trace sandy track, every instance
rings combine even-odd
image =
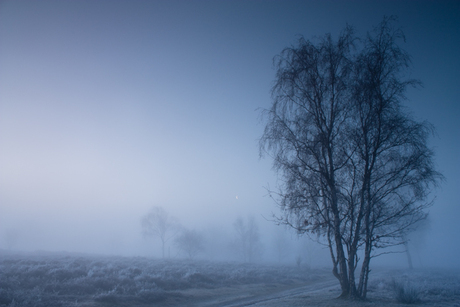
[[[272,291],[268,293],[255,295],[256,296],[245,298],[239,299],[235,299],[226,302],[222,304],[214,305],[203,305],[206,306],[213,306],[232,307],[255,306],[280,306],[279,303],[288,301],[295,297],[301,298],[305,298],[306,293],[312,294],[317,293],[326,293],[335,289],[338,289],[337,281],[335,278],[330,280],[319,282],[312,284],[300,286],[296,286],[295,288],[285,289],[278,291]]]
[[[300,298],[304,297],[305,293],[322,295],[336,289],[338,294],[338,282],[333,276],[319,281],[312,281],[308,283],[293,283],[289,285],[283,284],[253,284],[235,287],[229,287],[207,290],[201,290],[181,291],[183,298],[180,303],[182,306],[199,307],[197,306],[214,307],[231,307],[254,306],[280,306],[280,302],[288,300],[294,297]]]
[[[230,307],[242,307],[246,306],[255,307],[277,307],[281,306],[288,307],[313,306],[324,307],[328,306],[347,307],[357,306],[362,307],[400,307],[409,306],[406,304],[398,303],[395,299],[393,290],[384,287],[380,288],[376,286],[368,291],[368,299],[364,301],[355,301],[338,299],[340,292],[340,288],[337,280],[332,276],[322,276],[320,280],[313,281],[306,284],[278,285],[249,285],[244,287],[228,289],[227,291],[219,292],[223,289],[218,289],[211,295],[183,305],[183,306]],[[456,290],[458,283],[457,277],[450,288],[440,284],[439,280],[449,280],[449,276],[441,274],[435,278],[438,280],[434,285],[439,284],[443,290],[439,293],[433,296],[433,288],[429,291],[423,290],[423,287],[419,287],[421,295],[421,302],[416,306],[460,307],[460,291]],[[387,271],[382,272],[373,272],[372,280],[375,281],[374,284],[382,283],[394,278],[396,272],[391,273]],[[416,277],[421,281],[426,284],[426,273]]]

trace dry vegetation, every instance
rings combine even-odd
[[[223,263],[203,261],[163,260],[144,258],[56,256],[2,256],[0,263],[0,306],[42,306],[121,305],[145,305],[162,303],[167,304],[183,302],[190,296],[191,290],[203,289],[207,290],[253,284],[296,284],[314,280],[316,276],[304,268],[232,263]]]
[[[335,299],[340,293],[339,284],[328,270],[312,270],[304,267],[261,264],[247,264],[223,262],[173,260],[164,260],[145,258],[104,257],[65,255],[8,255],[2,254],[0,260],[0,306],[92,306],[224,306],[365,306],[404,306],[409,303],[428,306],[460,306],[460,272],[451,272],[422,270],[411,272],[377,270],[372,275],[369,285],[369,297],[367,301],[348,301]]]

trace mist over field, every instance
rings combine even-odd
[[[260,283],[271,274],[280,279],[266,281],[285,291],[289,285],[321,285],[322,291],[336,291],[337,282],[330,273],[332,265],[326,241],[314,234],[299,236],[294,230],[275,223],[283,213],[268,191],[277,191],[283,179],[274,169],[271,155],[260,156],[259,144],[266,122],[261,110],[270,109],[276,70],[272,59],[285,48],[294,46],[300,36],[313,41],[329,32],[336,39],[348,22],[361,38],[386,16],[397,16],[397,23],[405,33],[405,42],[401,46],[411,57],[410,77],[421,80],[423,87],[409,88],[402,106],[418,121],[429,121],[436,130],[428,139],[428,146],[434,150],[434,164],[444,178],[427,198],[432,202],[427,219],[408,238],[408,244],[394,247],[371,261],[376,268],[459,269],[460,245],[459,161],[460,119],[460,6],[458,1],[80,1],[0,1],[0,260],[4,279],[0,281],[0,306],[13,306],[13,296],[23,290],[14,286],[28,279],[37,296],[47,294],[48,304],[62,304],[53,294],[68,293],[69,301],[84,293],[89,302],[127,304],[174,303],[173,291],[182,291],[176,303],[187,301],[189,291],[213,286],[226,287],[235,282],[243,288],[249,284]],[[441,285],[443,270],[421,297],[426,302],[435,302],[446,294],[446,306],[459,297],[454,276],[449,284]],[[408,275],[395,282],[385,273],[378,273],[369,286],[375,291],[392,292],[398,283],[416,282],[417,275]],[[171,226],[161,237],[150,214],[160,207]],[[76,290],[83,280],[95,287]],[[32,303],[34,295],[22,301],[25,307]],[[263,298],[269,291],[257,288],[256,292]],[[230,263],[226,272],[218,264]],[[213,297],[208,305],[220,305]],[[283,292],[284,297],[300,294]],[[420,277],[428,279],[426,271]]]

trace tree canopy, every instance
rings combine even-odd
[[[315,41],[300,38],[296,46],[286,48],[273,60],[277,71],[272,93],[273,103],[270,109],[264,111],[266,126],[260,141],[261,154],[269,154],[273,159],[275,168],[282,177],[282,185],[274,195],[282,210],[279,222],[289,225],[301,233],[313,233],[325,239],[330,251],[334,273],[341,285],[343,297],[366,297],[370,260],[378,254],[377,249],[404,244],[407,233],[412,230],[415,224],[426,217],[425,209],[431,204],[427,199],[431,189],[442,177],[434,168],[432,151],[426,142],[433,129],[429,123],[415,121],[402,105],[407,87],[420,85],[419,81],[409,78],[410,56],[397,44],[405,39],[403,32],[395,26],[395,18],[386,18],[363,38],[358,38],[352,27],[347,26],[335,41],[329,33]],[[355,271],[362,256],[360,278],[355,278]]]

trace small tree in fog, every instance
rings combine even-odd
[[[237,218],[233,225],[235,232],[235,239],[233,243],[233,248],[245,262],[253,262],[255,258],[261,255],[262,251],[262,246],[260,240],[260,235],[259,231],[258,226],[253,216],[248,216],[246,221],[241,217]]]
[[[174,241],[179,250],[183,253],[190,259],[195,258],[199,253],[204,251],[204,239],[202,235],[195,230],[190,230],[184,229],[179,235],[175,237]]]
[[[162,207],[153,207],[148,214],[143,217],[141,221],[142,231],[144,237],[157,237],[161,240],[162,246],[162,257],[165,258],[165,245],[169,240],[175,236],[179,228],[179,224],[176,218],[170,216]]]
[[[413,269],[413,260],[410,251],[413,247],[415,249],[418,260],[421,262],[420,254],[420,250],[419,250],[425,239],[427,231],[430,229],[430,225],[431,221],[429,217],[423,220],[421,220],[415,224],[415,230],[411,233],[403,237],[405,252],[407,257],[409,269]]]
[[[4,235],[5,241],[6,241],[6,245],[9,250],[13,249],[16,245],[19,239],[19,233],[17,230],[13,229],[7,229]]]
[[[272,239],[273,249],[277,259],[279,263],[283,262],[287,256],[289,256],[291,252],[291,246],[284,229],[280,230],[278,228],[278,230],[274,235]]]

